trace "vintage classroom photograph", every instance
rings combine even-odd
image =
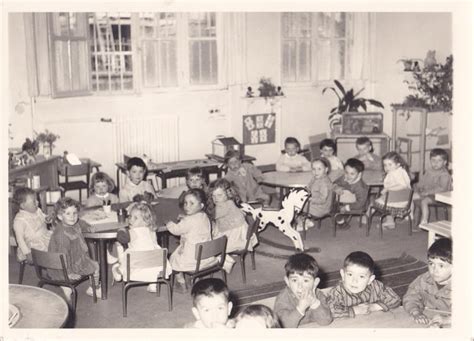
[[[2,149],[4,153],[2,192],[1,340],[79,339],[222,338],[419,339],[472,340],[472,241],[472,2],[415,1],[411,3],[271,1],[250,3],[198,1],[49,3],[5,1],[2,8]]]

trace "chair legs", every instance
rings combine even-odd
[[[26,261],[23,261],[21,262],[20,263],[19,278],[19,282],[17,283],[22,284],[24,275],[24,273],[26,265]]]
[[[253,251],[250,252],[251,256],[252,264],[252,269],[255,270],[256,270],[255,254],[255,252]]]
[[[129,289],[129,287],[128,285],[124,283],[122,289],[122,303],[123,313],[123,317],[127,317],[127,293]]]
[[[240,264],[241,268],[242,280],[245,285],[246,283],[246,277],[245,260],[245,255],[240,255],[242,256],[238,257]]]

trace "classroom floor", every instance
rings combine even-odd
[[[173,302],[173,312],[168,312],[166,289],[162,290],[161,297],[157,297],[146,291],[146,287],[132,288],[129,292],[128,317],[122,318],[121,283],[109,287],[108,300],[100,300],[95,305],[90,297],[86,296],[87,283],[83,283],[78,288],[78,303],[75,321],[70,321],[67,327],[84,328],[180,328],[186,323],[194,320],[191,310],[191,299],[189,295],[174,293]],[[404,252],[425,261],[428,235],[424,231],[408,236],[406,221],[401,222],[395,230],[384,232],[384,236],[381,240],[378,231],[374,229],[369,237],[365,237],[365,229],[359,229],[353,220],[351,229],[338,232],[336,239],[332,235],[332,230],[327,219],[323,224],[321,230],[314,228],[309,231],[305,243],[309,247],[321,247],[321,252],[311,254],[317,259],[322,271],[328,272],[340,269],[344,257],[349,253],[356,250],[362,250],[368,252],[375,260],[399,256]],[[257,268],[254,272],[251,268],[250,259],[247,259],[247,285],[242,284],[240,267],[237,263],[232,272],[228,277],[228,284],[231,291],[244,288],[255,287],[264,284],[283,280],[283,267],[286,259],[279,257],[292,253],[261,243],[256,250],[260,252],[256,256]],[[265,238],[281,244],[290,245],[288,240],[273,227],[269,227],[260,234]],[[19,266],[14,257],[10,256],[9,261],[9,271],[10,283],[17,283]],[[23,285],[36,285],[37,282],[33,267],[28,266],[26,270]],[[45,287],[60,294],[61,290],[54,287]],[[170,250],[174,249],[175,245],[170,245]]]

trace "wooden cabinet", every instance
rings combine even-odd
[[[53,156],[47,159],[40,160],[32,164],[25,166],[14,168],[9,170],[9,182],[12,182],[16,179],[22,177],[28,177],[34,175],[40,175],[40,183],[41,187],[46,187],[52,189],[58,188],[58,174],[59,156]]]

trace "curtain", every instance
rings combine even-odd
[[[375,33],[373,25],[374,21],[373,18],[374,14],[370,13],[353,13],[353,40],[350,51],[349,59],[351,62],[350,73],[350,78],[354,80],[368,80],[371,76],[371,67],[373,64],[373,59],[371,51],[373,50],[373,38]]]
[[[240,85],[242,86],[247,84],[246,50],[246,14],[242,12],[233,12],[231,13],[223,13],[223,30],[222,51],[223,58],[221,58],[224,64],[223,67],[227,78],[226,83],[230,86]]]

